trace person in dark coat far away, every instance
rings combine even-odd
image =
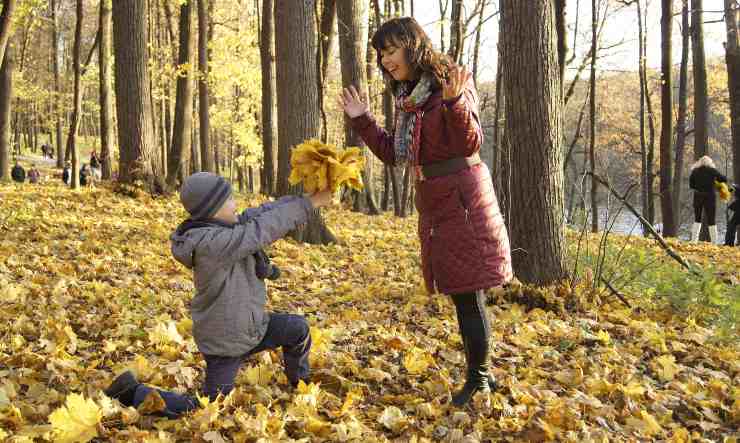
[[[451,397],[456,407],[466,404],[476,392],[495,388],[496,384],[489,372],[489,343],[490,327],[484,304],[484,289],[505,285],[513,278],[508,234],[494,191],[490,172],[478,155],[484,135],[479,120],[478,95],[471,75],[444,55],[434,51],[430,39],[413,17],[391,19],[382,25],[372,39],[379,66],[396,94],[396,120],[394,128],[382,129],[370,114],[367,98],[361,97],[353,85],[343,91],[338,100],[352,124],[372,151],[386,164],[397,165],[408,163],[414,170],[416,194],[415,203],[420,215],[418,233],[420,237],[423,274],[428,292],[449,294],[455,305],[467,363],[466,381],[462,389]]]
[[[24,168],[23,168],[18,160],[15,164],[11,171],[11,176],[13,180],[14,181],[18,183],[22,183],[25,181],[26,177],[26,172]]]
[[[729,210],[733,211],[733,216],[728,220],[727,229],[725,237],[725,246],[733,246],[735,242],[737,231],[740,226],[740,186],[736,184],[731,188],[733,189],[734,201],[728,207]],[[740,247],[740,238],[738,238],[738,244]]]
[[[62,175],[62,179],[65,184],[70,185],[71,183],[71,163],[67,162],[64,167]]]
[[[710,242],[715,244],[717,237],[716,216],[717,198],[715,190],[715,181],[727,183],[727,178],[717,170],[712,159],[708,156],[703,156],[692,165],[689,180],[690,187],[694,192],[693,204],[695,217],[691,232],[691,242],[698,242],[702,221],[702,212],[706,210],[707,222],[709,228]]]

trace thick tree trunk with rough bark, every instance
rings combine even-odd
[[[214,160],[214,152],[210,145],[210,119],[209,115],[210,101],[210,95],[208,83],[209,67],[209,53],[208,44],[210,40],[209,29],[208,0],[198,0],[198,60],[199,72],[198,83],[199,105],[199,128],[201,160],[201,167],[203,171],[216,172]]]
[[[179,67],[187,66],[186,70],[178,69],[179,73],[177,80],[176,100],[172,141],[168,157],[168,167],[167,186],[173,190],[177,184],[183,164],[183,156],[191,152],[192,134],[193,104],[193,88],[194,72],[190,63],[193,59],[194,46],[193,25],[193,0],[190,0],[180,6],[179,33],[179,48],[178,63]]]
[[[512,188],[528,198],[512,198],[512,220],[539,220],[536,225],[525,223],[509,223],[515,273],[524,282],[540,285],[556,282],[566,276],[563,218],[562,119],[562,100],[560,84],[554,6],[551,0],[508,0],[503,5],[502,46],[504,62],[504,86],[506,98],[506,135],[517,142],[517,148],[512,153]]]
[[[322,78],[326,78],[331,58],[331,55],[335,39],[335,27],[337,16],[337,0],[323,0],[320,21],[320,30],[321,52],[322,56],[321,61],[321,68]]]
[[[52,54],[53,60],[54,82],[55,95],[54,102],[56,142],[57,158],[57,168],[63,168],[64,164],[64,149],[62,129],[62,123],[63,119],[62,110],[62,102],[61,97],[62,93],[61,76],[61,68],[60,64],[62,55],[60,51],[62,33],[60,30],[60,4],[61,0],[51,0],[52,30],[53,49]]]
[[[703,18],[703,0],[691,0],[691,34],[693,65],[694,91],[694,160],[710,153],[709,152],[707,126],[708,120],[708,89],[707,80],[706,59],[704,47]]]
[[[4,60],[4,55],[11,34],[12,20],[13,14],[16,7],[16,0],[3,0],[2,2],[3,8],[0,14],[0,61]]]
[[[663,236],[676,236],[676,226],[673,211],[673,203],[671,195],[672,177],[672,135],[673,131],[672,72],[672,26],[673,0],[662,0],[661,35],[662,49],[661,72],[661,112],[660,163],[660,195],[663,226]]]
[[[688,108],[688,61],[690,41],[689,40],[689,21],[688,0],[683,0],[682,15],[682,53],[679,79],[678,102],[678,112],[676,130],[675,161],[674,175],[672,196],[673,200],[673,211],[679,225],[681,216],[680,199],[683,184],[683,177],[684,159],[686,136],[686,124]]]
[[[156,169],[156,144],[154,138],[150,92],[148,40],[146,0],[114,0],[113,5],[113,36],[115,55],[115,84],[120,157],[119,182],[126,184],[133,184],[139,180],[149,192],[163,192],[165,182]]]
[[[263,0],[263,4],[261,21],[260,52],[262,79],[262,100],[261,107],[263,154],[263,171],[264,182],[261,187],[263,193],[274,196],[276,192],[277,168],[277,110],[275,105],[276,89],[274,47],[274,0]]]
[[[14,60],[12,52],[12,46],[8,45],[5,52],[0,69],[0,181],[6,182],[11,180],[10,171],[10,154],[11,150],[10,139],[10,123],[12,88],[12,74],[14,67]]]
[[[76,7],[76,16],[75,35],[72,60],[73,64],[74,82],[73,109],[67,141],[67,152],[71,154],[72,169],[71,184],[71,188],[75,189],[79,187],[79,174],[80,164],[76,142],[79,131],[82,108],[81,71],[81,48],[83,11],[83,0],[77,0]]]
[[[725,0],[725,19],[727,31],[726,60],[728,74],[728,86],[730,101],[731,132],[732,134],[732,155],[734,179],[734,183],[740,183],[740,35],[739,37],[740,3],[736,0]]]
[[[365,63],[368,32],[367,26],[368,20],[368,9],[365,0],[341,0],[337,6],[337,15],[339,26],[339,40],[342,82],[344,87],[355,86],[363,96],[368,95],[368,88]],[[356,205],[358,210],[366,210],[372,215],[378,215],[379,213],[373,194],[371,162],[372,155],[364,144],[359,134],[353,129],[349,120],[345,114],[345,146],[359,147],[363,149],[366,164],[363,174],[365,189],[362,193],[356,196]]]
[[[112,36],[112,0],[101,0],[99,20],[100,37],[99,56],[99,90],[101,154],[102,179],[110,180],[112,176],[112,151],[114,146],[113,133],[113,125],[112,92],[111,88],[112,80],[112,74],[110,69]]]
[[[308,139],[318,138],[321,128],[319,94],[319,69],[317,57],[318,46],[315,15],[316,7],[316,0],[308,0],[298,3],[291,0],[275,0],[275,17],[277,92],[279,164],[278,173],[278,195],[302,194],[302,186],[290,186],[288,182],[291,167],[290,158],[292,148]],[[319,212],[317,210],[306,225],[291,234],[298,241],[317,244],[325,244],[336,240],[331,232],[326,228]],[[302,85],[299,89],[294,85]]]

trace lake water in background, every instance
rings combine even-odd
[[[642,226],[638,219],[628,210],[624,207],[620,212],[618,204],[611,208],[599,208],[599,230],[603,231],[611,226],[611,232],[626,235],[637,235],[642,236]],[[726,220],[725,209],[726,205],[722,204],[718,204],[717,223],[718,236],[717,243],[724,243],[726,228]],[[693,222],[690,218],[685,220],[679,227],[678,238],[686,241],[690,240],[690,230]],[[574,229],[580,230],[583,225],[581,224],[570,225]],[[590,228],[590,217],[587,222]]]

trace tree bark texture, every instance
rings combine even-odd
[[[194,47],[193,24],[193,9],[192,5],[195,0],[190,0],[180,6],[179,31],[178,71],[174,123],[171,148],[168,157],[168,169],[167,184],[169,188],[175,189],[183,163],[183,156],[191,151],[193,110],[193,88],[194,74],[191,62],[193,58]]]
[[[554,6],[551,0],[510,0],[505,2],[502,9],[503,17],[502,49],[504,60],[504,86],[506,98],[506,132],[510,140],[516,140],[516,148],[512,153],[512,187],[528,198],[511,198],[512,220],[538,220],[537,225],[522,223],[510,223],[513,265],[520,280],[539,285],[552,283],[566,276],[563,220],[562,117],[562,106],[557,47],[557,35]]]
[[[368,9],[365,0],[341,0],[337,6],[342,83],[344,87],[355,86],[363,96],[369,96],[365,61],[368,36]],[[362,147],[365,160],[365,168],[363,172],[363,179],[365,188],[361,196],[357,196],[358,209],[363,210],[367,209],[371,215],[378,215],[379,213],[372,191],[372,155],[364,144],[358,133],[353,129],[349,120],[345,114],[345,144],[349,147]]]
[[[120,183],[135,184],[138,180],[149,192],[162,192],[164,182],[156,169],[156,146],[153,129],[148,61],[149,60],[146,0],[114,0],[113,5],[113,37],[116,60],[115,67],[115,83],[120,156],[119,179]]]
[[[277,126],[276,91],[274,39],[274,0],[263,0],[262,17],[261,16],[260,54],[262,78],[262,100],[261,107],[263,154],[263,174],[265,181],[262,185],[263,192],[269,195],[275,195],[276,191],[277,169]]]
[[[314,85],[318,84],[319,73],[317,55],[318,46],[315,15],[316,7],[316,0],[308,0],[298,3],[291,0],[275,0],[276,69],[277,77],[278,141],[279,148],[278,195],[302,194],[302,186],[289,186],[288,179],[291,170],[290,157],[293,148],[307,139],[318,138],[321,129],[319,91]],[[299,229],[291,235],[298,241],[313,243],[327,243],[335,240],[334,236],[325,226],[317,210],[305,227]],[[298,89],[293,85],[305,85]]]
[[[661,69],[662,82],[661,93],[661,112],[660,163],[660,197],[664,236],[676,236],[676,228],[673,213],[673,203],[671,195],[672,177],[672,159],[673,107],[672,98],[673,94],[672,87],[672,26],[673,0],[662,0],[661,35],[662,52]]]

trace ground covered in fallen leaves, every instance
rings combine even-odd
[[[260,441],[646,441],[737,441],[740,419],[740,345],[725,333],[720,341],[711,322],[680,305],[682,297],[671,299],[669,282],[690,279],[657,252],[651,241],[610,236],[610,246],[624,257],[620,263],[613,255],[601,269],[627,297],[631,310],[609,292],[590,290],[599,237],[584,237],[592,256],[578,261],[584,278],[554,289],[519,288],[490,294],[494,372],[503,388],[492,396],[478,396],[473,407],[460,411],[448,406],[450,391],[460,385],[465,364],[452,305],[443,295],[426,295],[421,285],[415,218],[370,217],[335,208],[325,211],[326,221],[341,243],[328,246],[306,246],[282,239],[268,251],[284,272],[279,280],[269,283],[272,310],[303,313],[312,324],[314,383],[290,393],[277,352],[263,353],[245,364],[232,395],[179,420],[157,418],[113,402],[100,392],[121,369],[134,368],[142,380],[166,388],[193,392],[202,384],[204,364],[191,338],[188,307],[194,288],[188,271],[170,257],[168,235],[185,215],[176,199],[128,198],[103,187],[71,191],[54,182],[36,186],[0,185],[0,438],[9,441]],[[731,298],[717,303],[737,303],[738,249],[671,243],[698,263],[718,265],[715,279],[700,282],[700,290]],[[629,275],[626,263],[640,263],[647,277]],[[579,235],[572,233],[569,237],[572,264]],[[665,269],[673,275],[657,282]],[[242,205],[261,200],[249,196]]]

